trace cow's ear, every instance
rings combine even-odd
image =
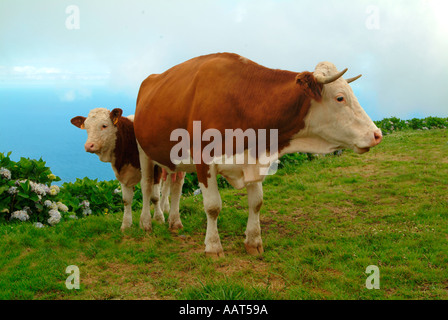
[[[313,73],[306,71],[307,72],[302,72],[297,75],[296,78],[296,83],[301,86],[306,95],[307,95],[311,98],[319,102],[322,98],[321,92],[322,94],[323,85],[318,83],[316,79],[313,74]]]
[[[120,117],[121,117],[123,110],[119,108],[114,108],[110,113],[110,117],[114,125],[116,125],[117,124]]]
[[[72,118],[71,121],[72,124],[81,129],[85,129],[84,122],[86,119],[87,118],[82,116],[79,116]]]

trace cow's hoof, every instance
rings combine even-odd
[[[173,222],[170,222],[169,227],[169,229],[173,231],[178,230],[183,228],[183,226],[181,222],[182,221],[177,221]]]
[[[146,231],[147,232],[152,232],[152,227],[151,223],[147,224],[149,223],[144,223],[140,222],[140,228]]]
[[[122,224],[121,228],[120,228],[122,232],[123,232],[128,229],[130,229],[131,226],[129,225],[124,225]]]
[[[222,258],[224,257],[224,253],[223,251],[215,252],[207,252],[206,250],[205,255],[206,257],[214,259]]]
[[[154,218],[153,219],[157,222],[162,224],[165,223],[165,218],[163,214],[158,214],[160,215],[154,215]]]
[[[252,246],[245,243],[246,252],[250,255],[259,255],[263,254],[264,250],[262,244],[260,244],[256,246]]]

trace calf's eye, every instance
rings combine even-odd
[[[103,129],[107,128],[107,125],[103,125],[102,127]]]
[[[343,102],[344,101],[344,97],[343,96],[339,96],[335,99],[339,102]]]

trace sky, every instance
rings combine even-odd
[[[217,52],[235,52],[267,67],[295,71],[313,71],[319,61],[331,61],[341,70],[348,67],[347,77],[363,74],[352,86],[360,103],[373,120],[394,116],[404,119],[431,116],[448,117],[446,79],[448,65],[448,0],[397,0],[391,1],[369,0],[364,1],[344,0],[260,0],[254,1],[180,0],[149,1],[139,0],[110,1],[56,0],[0,0],[0,108],[4,116],[0,121],[0,152],[6,152],[8,148],[23,156],[39,157],[39,150],[56,150],[59,144],[65,145],[64,154],[70,158],[83,151],[86,134],[68,123],[71,117],[87,114],[89,110],[98,107],[114,108],[121,107],[125,114],[134,114],[136,97],[141,82],[151,73],[160,73],[177,64],[196,56]],[[93,155],[82,154],[83,159],[88,159],[89,166],[102,165]],[[49,141],[36,136],[53,136],[59,139]],[[62,166],[55,157],[52,165]]]

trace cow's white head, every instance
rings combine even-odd
[[[359,154],[369,151],[369,149],[379,144],[382,139],[382,135],[381,131],[373,122],[360,105],[349,83],[359,78],[359,76],[345,80],[342,76],[348,69],[339,72],[333,64],[329,62],[322,62],[317,65],[312,77],[310,77],[311,73],[302,73],[297,76],[297,82],[308,87],[313,99],[309,110],[305,120],[305,128],[298,136],[306,136],[319,142],[317,144],[324,153],[346,148],[352,149]]]
[[[101,161],[106,162],[111,162],[114,152],[117,136],[117,129],[116,124],[122,114],[122,109],[117,108],[110,111],[104,108],[97,108],[90,111],[87,118],[82,116],[78,116],[71,119],[72,124],[82,129],[86,129],[88,135],[85,147],[86,152],[94,153],[98,155]]]

